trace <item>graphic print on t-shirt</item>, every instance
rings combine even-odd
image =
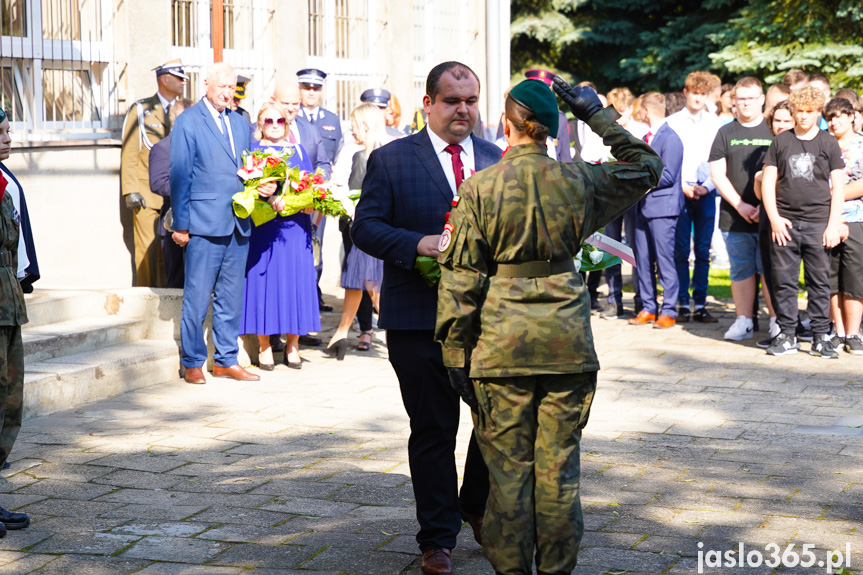
[[[816,159],[814,155],[807,152],[791,155],[788,161],[792,176],[792,178],[805,178],[808,182],[812,182],[814,179],[814,165]]]

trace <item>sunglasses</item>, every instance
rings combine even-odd
[[[275,120],[272,118],[266,118],[263,122],[265,126],[271,126],[275,123],[280,126],[285,126],[286,124],[286,119],[284,118],[279,118]]]

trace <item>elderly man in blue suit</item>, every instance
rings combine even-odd
[[[470,68],[457,62],[446,62],[435,67],[428,75],[424,108],[428,116],[428,126],[416,134],[395,141],[371,153],[351,235],[356,247],[384,261],[379,325],[387,330],[388,358],[397,375],[404,404],[410,419],[409,460],[420,529],[416,539],[422,552],[422,573],[452,573],[451,553],[462,525],[460,517],[470,523],[479,542],[488,489],[488,471],[471,436],[460,495],[457,488],[457,474],[454,455],[460,410],[459,397],[450,384],[440,347],[434,340],[437,303],[437,288],[429,287],[414,267],[416,256],[437,256],[440,236],[459,184],[473,173],[498,162],[502,153],[496,145],[471,135],[478,117],[479,79]]]
[[[665,97],[655,91],[642,96],[641,120],[648,124],[650,128],[645,140],[659,155],[664,165],[659,184],[638,202],[635,223],[635,247],[639,287],[644,308],[636,317],[629,320],[629,324],[638,325],[654,322],[653,328],[663,329],[675,326],[677,313],[676,306],[679,289],[679,283],[674,258],[676,226],[684,203],[681,181],[681,174],[683,159],[683,145],[680,138],[665,121]],[[656,286],[657,272],[664,291],[662,309],[658,310]]]
[[[235,91],[237,75],[233,67],[224,63],[215,63],[207,70],[206,97],[178,117],[172,131],[170,178],[174,225],[173,240],[185,250],[185,277],[181,324],[182,358],[186,382],[193,384],[207,383],[202,368],[207,359],[207,347],[203,333],[203,323],[213,294],[214,376],[254,382],[260,378],[237,365],[238,341],[246,264],[251,223],[249,218],[238,218],[232,210],[232,196],[244,188],[236,173],[242,163],[242,153],[251,148],[249,125],[241,115],[229,109]],[[258,192],[267,198],[275,192],[276,185],[271,183],[259,187]]]

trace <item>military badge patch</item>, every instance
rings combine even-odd
[[[454,230],[452,223],[447,222],[441,235],[439,243],[438,251],[443,252],[447,250],[451,243],[451,235]]]

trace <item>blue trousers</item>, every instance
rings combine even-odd
[[[191,236],[185,250],[185,278],[181,320],[182,364],[186,367],[201,367],[206,363],[208,353],[203,331],[203,325],[212,297],[213,305],[213,337],[215,349],[214,362],[221,367],[229,367],[237,364],[238,344],[244,288],[245,271],[250,239],[242,236],[235,230],[233,235],[221,237]]]
[[[716,210],[716,196],[715,192],[696,199],[687,198],[678,220],[676,231],[675,256],[674,255],[680,289],[678,298],[680,307],[689,307],[690,272],[689,268],[690,238],[693,238],[695,257],[695,264],[692,276],[692,296],[695,306],[704,306],[706,302],[709,270],[709,252],[715,224]]]
[[[639,271],[639,288],[645,312],[658,315],[662,314],[673,318],[677,316],[676,304],[678,299],[679,283],[675,266],[675,232],[678,221],[676,217],[644,218],[639,214],[636,218],[635,238],[636,242],[636,259]],[[663,303],[661,313],[657,305],[657,274],[663,289]]]

